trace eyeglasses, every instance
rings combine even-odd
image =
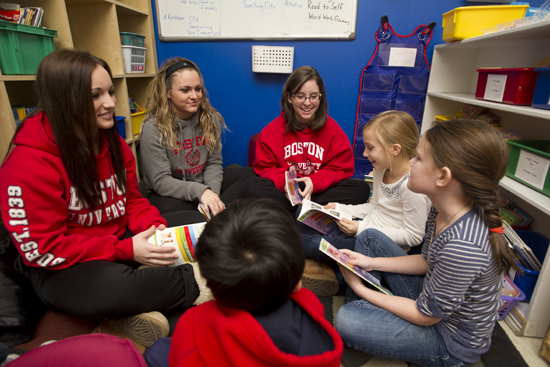
[[[321,94],[313,94],[308,97],[306,97],[306,95],[302,93],[299,93],[295,94],[291,94],[291,96],[295,98],[297,101],[302,102],[308,99],[311,101],[309,102],[316,102],[320,100],[321,96]]]

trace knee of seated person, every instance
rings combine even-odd
[[[336,314],[334,322],[335,328],[342,338],[355,332],[353,330],[355,324],[353,320],[354,318],[350,311],[350,307],[347,305],[343,305],[340,309]]]

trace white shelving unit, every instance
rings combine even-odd
[[[529,134],[536,140],[550,140],[550,111],[531,107],[510,105],[479,100],[474,97],[477,81],[477,69],[484,67],[501,67],[510,68],[531,66],[544,57],[550,57],[550,20],[519,28],[511,29],[448,44],[437,45],[434,50],[431,72],[422,124],[422,132],[430,128],[435,115],[450,115],[456,112],[466,103],[488,108],[501,117],[501,126],[508,129],[513,129]],[[524,336],[544,337],[550,323],[550,313],[548,309],[550,302],[550,250],[545,260],[526,315],[527,323]],[[501,187],[512,200],[521,202],[534,209],[535,220],[533,229],[544,234],[548,237],[550,233],[550,198],[506,176],[500,183]]]

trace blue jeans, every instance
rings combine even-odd
[[[420,366],[454,367],[465,367],[469,364],[451,356],[448,352],[441,336],[434,326],[419,326],[411,323],[358,297],[349,287],[345,299],[346,304],[338,311],[335,320],[335,326],[346,345],[370,354],[392,359],[415,363]],[[367,229],[358,236],[355,245],[355,251],[370,257],[387,257],[408,256],[396,243],[379,231],[374,229]],[[416,300],[422,292],[424,277],[380,272],[371,272],[372,275],[385,282],[394,295]]]

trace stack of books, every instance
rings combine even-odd
[[[542,266],[540,262],[536,257],[529,246],[524,243],[524,242],[510,226],[503,220],[504,234],[505,237],[508,242],[509,247],[515,251],[516,256],[516,260],[520,263],[522,267],[528,270],[540,272]]]
[[[516,229],[528,229],[531,223],[534,219],[533,217],[522,209],[516,204],[507,198],[499,194],[499,203],[500,207],[501,215],[504,221],[511,226]]]
[[[0,19],[11,22],[21,24],[39,27],[41,26],[42,19],[44,11],[42,7],[21,7],[20,4],[12,3],[0,3]]]

